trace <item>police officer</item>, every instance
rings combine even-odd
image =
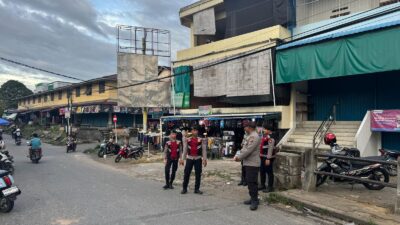
[[[245,126],[245,130],[248,135],[248,138],[239,155],[234,158],[235,161],[242,161],[246,171],[246,181],[247,181],[250,198],[251,199],[246,201],[243,203],[250,206],[250,210],[257,210],[259,204],[258,195],[258,178],[260,163],[259,150],[260,142],[260,138],[256,130],[256,125],[252,122]]]
[[[185,164],[184,174],[183,189],[181,193],[186,195],[189,182],[190,175],[194,166],[195,172],[195,187],[194,194],[204,194],[200,189],[201,178],[202,170],[202,166],[207,167],[207,162],[206,139],[203,139],[198,136],[199,131],[197,127],[193,127],[191,131],[192,136],[184,139],[183,146],[183,152],[182,157],[179,163],[183,166],[186,159],[186,166]]]
[[[165,179],[166,183],[164,187],[163,187],[165,190],[170,189],[174,189],[173,184],[178,166],[178,160],[180,159],[182,152],[182,145],[181,141],[177,140],[177,135],[176,131],[172,130],[170,133],[169,139],[170,140],[165,143],[164,149],[164,153],[165,175]]]
[[[264,127],[264,135],[261,141],[260,150],[260,157],[261,161],[260,168],[260,174],[261,186],[259,189],[266,193],[268,192],[272,192],[274,191],[273,186],[274,182],[273,165],[275,158],[275,145],[276,141],[275,140],[272,136],[272,130],[271,126],[267,125],[265,126]],[[268,187],[266,187],[266,178],[268,174]]]

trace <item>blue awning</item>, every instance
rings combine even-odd
[[[281,50],[298,46],[319,42],[326,40],[333,39],[337,38],[356,34],[375,30],[390,27],[396,26],[400,25],[400,12],[398,9],[400,9],[400,3],[397,3],[390,6],[391,7],[398,10],[397,11],[381,16],[361,22],[354,24],[332,31],[317,35],[311,37],[281,45],[281,46],[277,47],[277,50]],[[371,14],[371,12],[368,13]]]

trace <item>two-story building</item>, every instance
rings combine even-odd
[[[141,110],[121,107],[117,107],[117,75],[110,75],[78,83],[75,83],[57,88],[53,88],[50,90],[42,91],[29,96],[24,97],[18,100],[18,109],[19,117],[25,122],[32,121],[36,121],[42,124],[61,124],[65,123],[64,117],[65,111],[68,105],[68,99],[72,101],[71,121],[78,126],[106,127],[112,125],[112,115],[118,115],[118,125],[128,127],[137,126],[141,126],[142,123]]]

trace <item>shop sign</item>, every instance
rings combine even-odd
[[[372,111],[371,112],[371,130],[374,131],[395,132],[400,132],[400,110],[374,110]]]
[[[203,116],[212,115],[212,107],[211,105],[208,105],[204,106],[199,106],[198,112],[200,116]]]

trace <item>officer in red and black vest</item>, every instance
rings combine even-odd
[[[186,159],[186,166],[185,164],[184,174],[183,189],[181,194],[186,194],[189,182],[190,175],[194,166],[195,172],[195,187],[194,194],[204,194],[200,189],[201,178],[202,170],[202,166],[207,167],[207,154],[206,149],[207,143],[206,139],[201,139],[203,138],[198,137],[198,127],[193,127],[191,131],[192,136],[184,139],[183,144],[183,151],[182,158],[180,162],[183,166]]]
[[[177,135],[176,131],[171,131],[169,138],[171,139],[165,143],[164,150],[164,154],[165,174],[165,178],[166,184],[163,188],[166,190],[169,189],[173,189],[173,182],[175,178],[176,172],[178,168],[178,162],[181,156],[182,152],[182,146],[181,141],[177,140]],[[171,172],[171,168],[172,166],[172,170]]]
[[[275,139],[271,136],[272,134],[271,127],[269,126],[264,126],[264,135],[261,141],[260,148],[260,157],[261,161],[260,168],[260,177],[261,185],[259,189],[263,191],[264,192],[273,192],[274,177],[273,170],[273,165],[275,158],[275,143],[276,143]],[[266,177],[268,174],[268,187],[267,189],[266,182]]]

